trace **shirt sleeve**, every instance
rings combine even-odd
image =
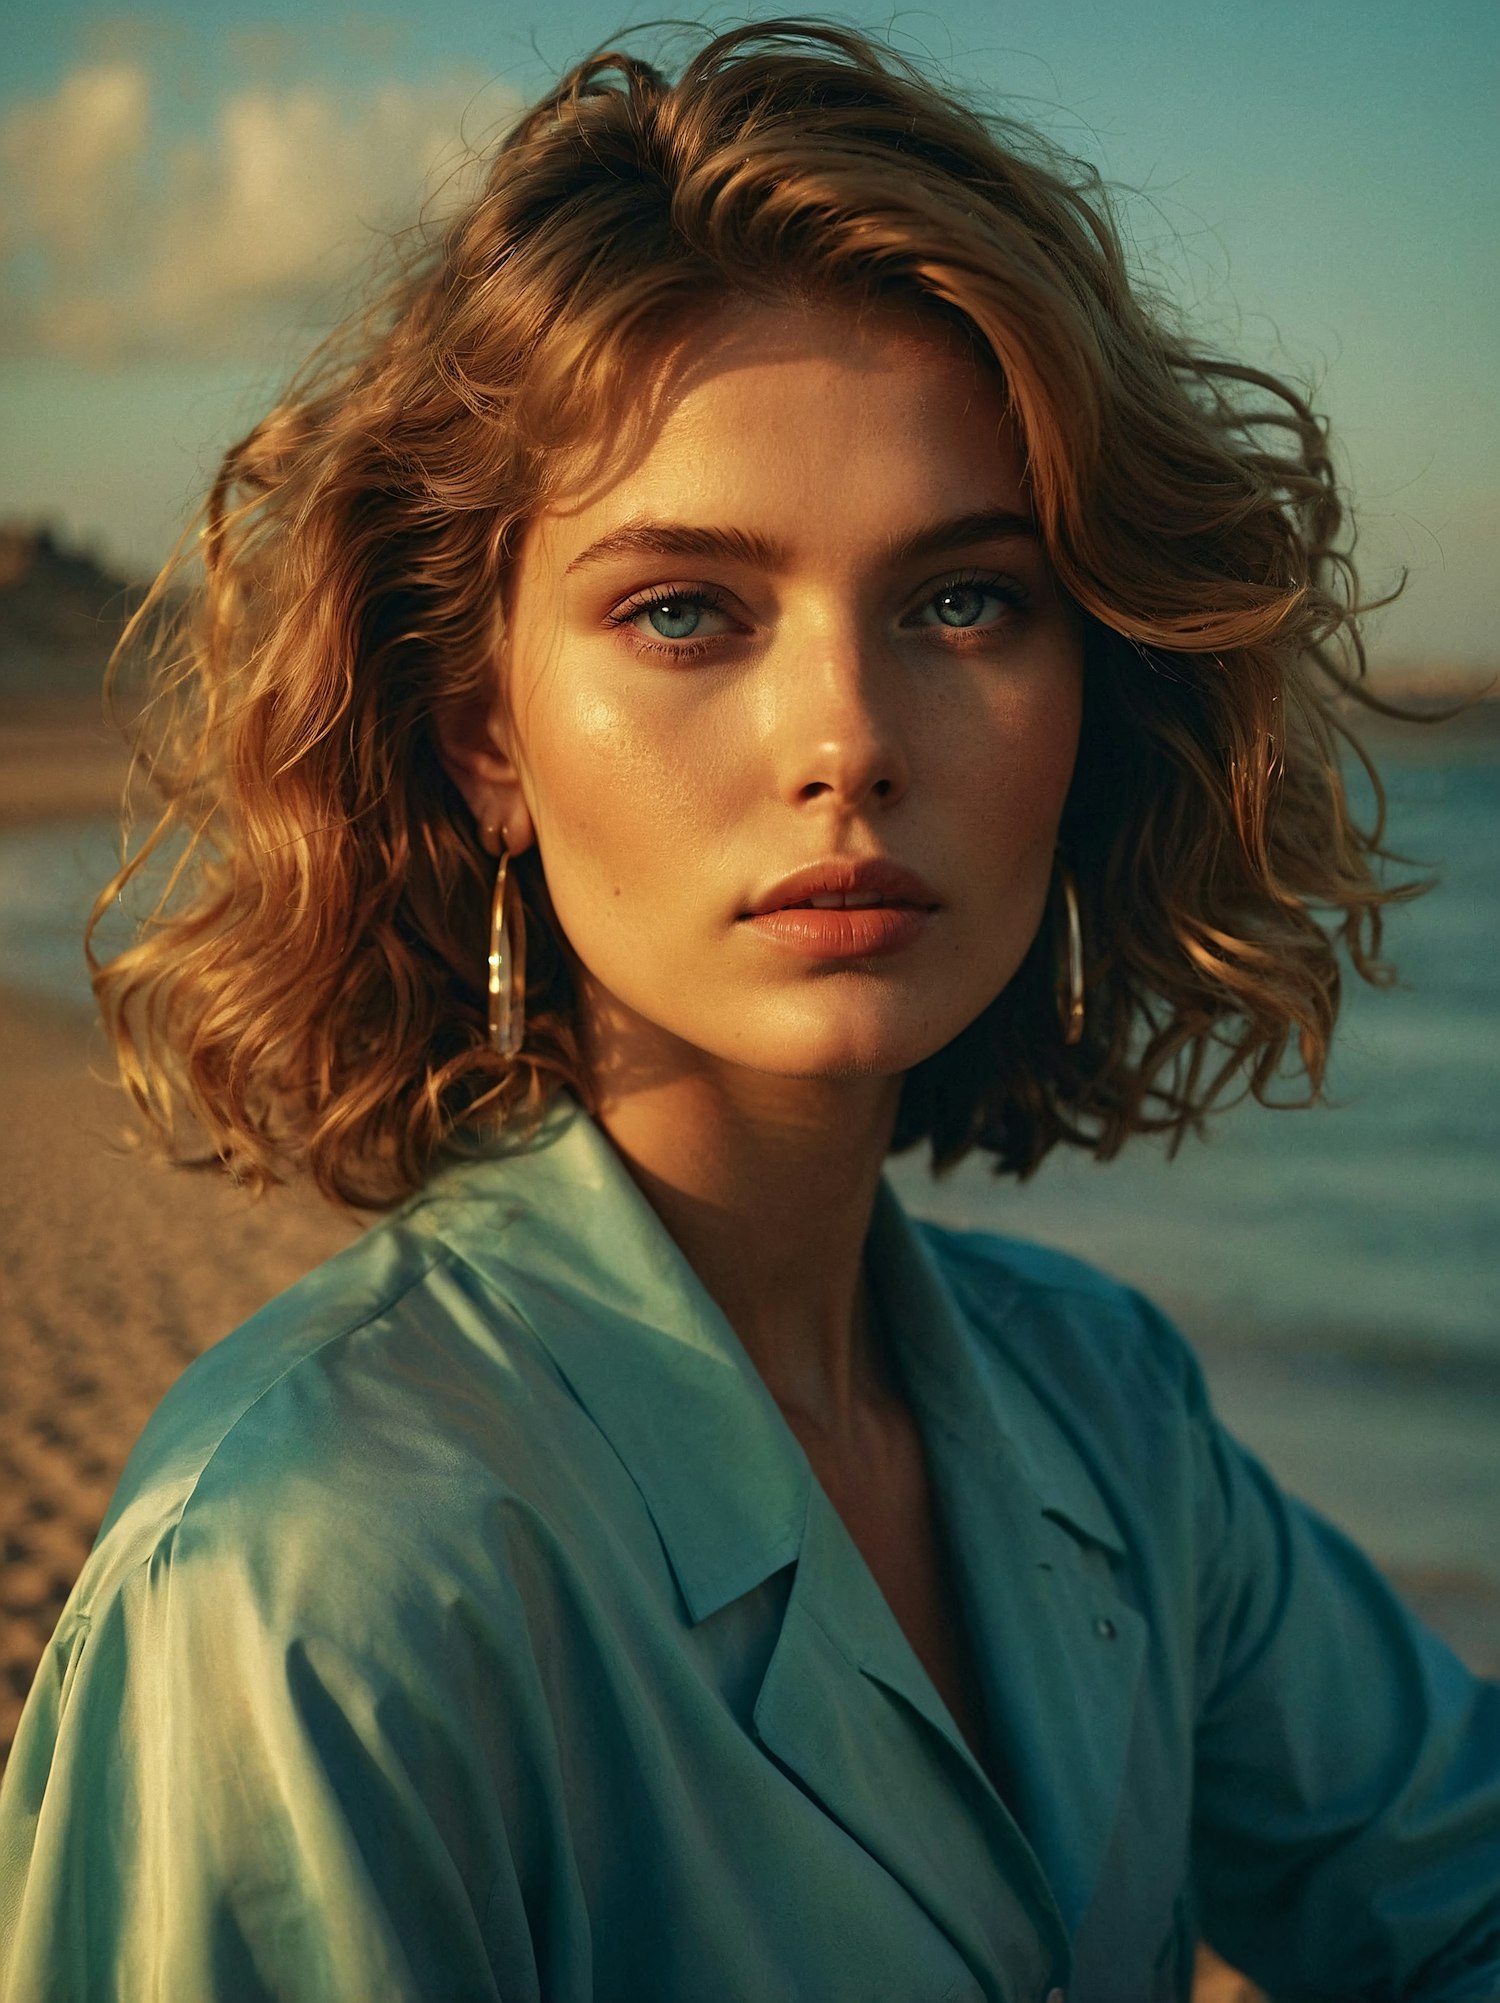
[[[1360,1998],[1362,2003],[1493,2003],[1500,1998],[1500,1685],[1476,1677],[1411,1613],[1359,1549],[1313,1510],[1289,1497],[1214,1417],[1197,1364],[1190,1364],[1190,1412],[1196,1461],[1199,1577],[1194,1839],[1197,1888],[1205,1936],[1218,1951],[1280,1998]]]
[[[253,1554],[193,1542],[189,1520],[95,1600],[89,1618],[67,1615],[39,1672],[0,1800],[0,1995],[8,2003],[63,1996],[79,2003],[295,1999],[295,2003],[539,2002],[544,1989],[533,1939],[534,1887],[511,1845],[511,1823],[526,1810],[528,1773],[546,1759],[540,1692],[524,1649],[482,1667],[462,1617],[382,1576],[377,1589],[385,1626],[368,1630],[359,1611],[371,1596],[347,1575],[346,1552],[327,1553],[319,1606],[297,1584],[316,1580],[316,1553],[261,1573]],[[291,1621],[279,1593],[289,1577],[301,1612]]]

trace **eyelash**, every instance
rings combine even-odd
[[[629,629],[631,620],[652,607],[666,603],[699,607],[728,615],[729,608],[722,595],[709,585],[654,588],[631,599],[607,616],[611,625],[619,629]],[[980,587],[1019,612],[1030,604],[1030,594],[1015,580],[984,571],[964,570],[940,581],[920,603],[925,607],[951,591]],[[630,634],[630,643],[637,652],[690,660],[708,650],[727,636],[718,634],[702,640],[685,639],[681,641],[651,640],[636,632]],[[962,631],[975,629],[953,628],[947,630]]]

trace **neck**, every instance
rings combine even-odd
[[[900,1078],[788,1079],[715,1070],[666,1079],[618,1096],[600,1091],[596,1115],[633,1177],[725,1316],[789,1420],[833,1443],[850,1440],[872,1412],[890,1408],[898,1394],[874,1326],[864,1273],[864,1246],[899,1101]]]

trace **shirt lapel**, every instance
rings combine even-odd
[[[1143,1634],[1138,1616],[1081,1564],[1075,1530],[1117,1537],[1099,1496],[1062,1451],[1053,1419],[1003,1395],[931,1252],[886,1182],[881,1183],[867,1251],[921,1429],[990,1710],[1017,1781],[1022,1833],[962,1738],[743,1346],[596,1123],[568,1095],[558,1094],[530,1148],[480,1156],[440,1173],[407,1209],[461,1251],[517,1309],[631,1473],[653,1518],[691,1620],[698,1623],[793,1561],[798,1569],[753,1716],[759,1740],[929,1911],[974,1968],[1057,1970],[1084,1907],[1113,1818]],[[1012,1436],[1039,1417],[1052,1455],[1050,1480],[1035,1481]],[[1103,1648],[1096,1623],[1107,1615],[1115,1627],[1114,1648]]]
[[[692,1621],[699,1622],[798,1558],[811,1476],[806,1457],[734,1332],[596,1122],[567,1095],[558,1094],[532,1148],[460,1163],[434,1177],[407,1211],[461,1251],[521,1316],[630,1472],[653,1518]]]
[[[792,1592],[754,1710],[753,1727],[762,1744],[907,1891],[945,1933],[994,1999],[1039,1994],[1067,1975],[1070,1965],[1068,1934],[1039,1861],[967,1748],[832,1505],[816,1482],[810,1486],[805,1526]]]
[[[1027,1313],[1027,1298],[996,1270],[995,1295],[980,1319],[960,1307],[926,1231],[907,1216],[887,1181],[882,1181],[869,1241],[870,1277],[888,1314],[907,1388],[924,1439],[939,1521],[950,1541],[957,1583],[991,1722],[1021,1824],[1039,1857],[1071,1935],[1087,1911],[1117,1814],[1147,1636],[1145,1621],[1119,1590],[1115,1569],[1126,1550],[1118,1527],[1078,1451],[994,1334],[1006,1315]]]

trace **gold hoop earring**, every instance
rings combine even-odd
[[[1058,1011],[1065,1046],[1075,1046],[1082,1040],[1085,1023],[1085,994],[1081,918],[1075,881],[1070,870],[1059,858],[1056,867],[1063,893],[1066,919],[1066,953],[1064,966],[1060,969],[1056,987]]]
[[[524,909],[518,885],[511,882],[509,850],[502,843],[492,900],[488,969],[488,1032],[490,1044],[505,1058],[515,1058],[523,1045],[525,1030],[525,938]]]

